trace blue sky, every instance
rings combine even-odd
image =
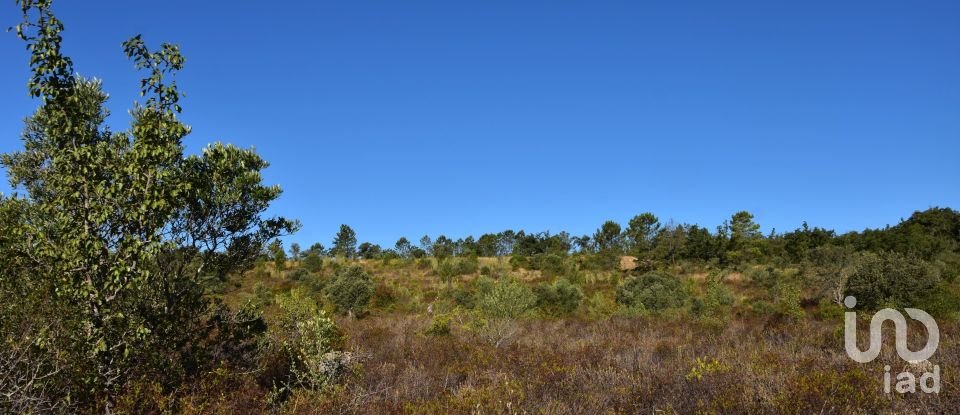
[[[400,235],[416,240],[425,233],[457,237],[507,229],[593,232],[606,218],[625,223],[632,215],[649,210],[662,218],[714,227],[739,209],[753,212],[765,231],[795,229],[802,221],[843,231],[882,226],[931,206],[960,206],[960,2],[953,1],[661,2],[551,1],[399,2],[73,1],[59,0],[53,8],[66,25],[64,48],[81,75],[101,77],[111,97],[112,127],[128,126],[127,110],[137,97],[138,75],[122,55],[121,41],[139,32],[154,47],[164,40],[180,44],[188,62],[178,82],[185,93],[183,119],[194,128],[186,143],[192,153],[215,139],[255,148],[272,163],[264,178],[286,190],[271,212],[300,219],[305,227],[287,241],[328,243],[341,222],[352,225],[360,238],[390,246]],[[0,34],[0,152],[18,149],[22,119],[39,104],[26,96],[27,52],[12,32]],[[11,0],[0,3],[0,25],[16,25],[19,13]]]

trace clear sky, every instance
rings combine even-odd
[[[183,119],[195,129],[186,142],[191,153],[215,139],[257,149],[272,164],[264,176],[286,190],[271,212],[301,219],[303,230],[285,241],[329,243],[341,222],[353,226],[359,238],[389,246],[401,235],[416,241],[425,233],[457,237],[507,229],[592,232],[607,218],[624,223],[634,214],[650,210],[662,218],[714,227],[737,210],[751,210],[766,231],[795,229],[802,221],[843,231],[882,226],[931,206],[960,206],[960,1],[661,1],[434,1],[205,1],[58,0],[53,7],[66,26],[64,47],[80,74],[104,79],[116,130],[128,126],[127,110],[137,97],[138,75],[122,55],[121,41],[139,32],[154,47],[164,40],[180,44],[188,62],[178,81],[185,94]],[[39,104],[27,97],[27,52],[13,33],[0,33],[0,152],[18,148],[22,119]],[[0,26],[17,24],[19,10],[8,0],[0,2]]]

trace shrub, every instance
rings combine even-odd
[[[933,292],[939,280],[939,276],[933,267],[921,260],[894,252],[884,252],[879,254],[865,253],[858,260],[847,282],[846,295],[856,296],[858,306],[867,309],[877,309],[885,306],[902,307],[916,306],[924,298]]]
[[[318,253],[314,252],[309,252],[306,256],[303,261],[303,267],[309,271],[315,273],[320,272],[323,267],[323,259]]]
[[[537,257],[537,267],[545,277],[549,277],[562,276],[568,274],[568,267],[563,257],[555,254],[548,254]]]
[[[288,294],[277,297],[276,301],[282,312],[274,340],[288,355],[291,361],[291,376],[286,387],[297,386],[317,390],[329,385],[344,372],[352,357],[349,353],[336,351],[342,344],[342,336],[335,323],[320,310],[315,302],[301,290],[295,289]]]
[[[792,318],[799,318],[804,315],[804,311],[801,305],[801,290],[798,284],[791,282],[783,282],[776,285],[773,290],[774,296],[774,311],[778,316]]]
[[[325,290],[327,297],[337,308],[340,312],[360,316],[364,314],[367,306],[374,292],[374,284],[370,276],[358,265],[353,265],[340,269],[334,274]]]
[[[937,317],[949,317],[955,319],[960,319],[960,288],[953,284],[942,282],[924,299],[923,303],[926,311]]]
[[[312,276],[311,272],[304,267],[298,267],[293,270],[286,275],[291,280],[301,282],[305,282],[310,280]]]
[[[536,305],[547,315],[556,316],[569,314],[575,311],[579,306],[583,299],[583,294],[580,288],[565,279],[560,279],[550,285],[541,284],[534,288],[534,292],[537,297]]]
[[[678,279],[672,276],[655,272],[651,272],[638,276],[630,277],[617,287],[616,294],[616,302],[631,309],[641,309],[656,311],[681,307],[689,296]]]
[[[597,292],[587,300],[587,310],[590,315],[595,316],[609,316],[617,311],[617,303],[612,299],[600,292]]]
[[[461,276],[476,273],[479,268],[479,264],[476,258],[469,257],[467,258],[450,258],[440,261],[435,271],[443,281],[450,285],[454,279]]]
[[[750,269],[747,273],[747,275],[750,281],[768,290],[772,289],[778,282],[784,278],[783,272],[773,267],[759,267]]]
[[[529,263],[529,259],[525,256],[521,255],[512,255],[509,260],[509,264],[514,271],[521,269],[526,269],[530,267]]]
[[[464,287],[457,287],[452,293],[452,298],[454,302],[458,305],[468,309],[473,309],[475,305],[475,297],[474,292]]]
[[[723,284],[721,278],[711,278],[706,289],[703,298],[694,298],[691,312],[698,317],[708,317],[717,318],[724,317],[735,302],[735,297],[732,291]]]
[[[209,359],[216,362],[227,363],[232,367],[247,371],[253,369],[257,365],[263,341],[268,328],[261,309],[253,302],[244,303],[235,313],[220,302],[215,302],[210,323],[215,329],[208,349],[210,353]]]
[[[373,307],[380,308],[389,308],[396,302],[397,294],[394,288],[382,282],[380,282],[375,285],[371,303]]]
[[[695,359],[694,364],[685,377],[688,380],[692,380],[696,379],[698,381],[702,380],[704,376],[716,373],[725,373],[731,370],[730,366],[714,358],[699,357]]]
[[[440,336],[449,335],[451,331],[450,326],[450,316],[446,314],[439,314],[434,316],[429,327],[423,333],[430,336]]]
[[[485,317],[513,319],[520,316],[535,306],[537,298],[530,288],[518,281],[510,279],[499,281],[493,285],[492,289],[480,296],[477,302],[477,308]]]
[[[433,266],[431,259],[426,257],[421,257],[417,259],[416,263],[416,267],[421,270],[431,269]]]
[[[272,304],[273,298],[273,293],[262,281],[258,281],[254,287],[254,296],[253,301],[256,307],[264,307]]]
[[[479,269],[479,260],[475,257],[467,257],[465,258],[459,259],[456,261],[457,267],[457,273],[460,275],[467,275],[476,273]]]

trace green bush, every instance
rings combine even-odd
[[[735,302],[736,299],[732,291],[723,284],[721,278],[711,278],[708,282],[707,288],[703,298],[694,298],[692,304],[692,312],[695,316],[702,317],[722,318],[726,316],[730,308]]]
[[[456,260],[457,272],[460,275],[467,275],[477,273],[479,269],[479,260],[475,257],[467,257]]]
[[[467,258],[451,258],[445,259],[439,262],[435,271],[440,278],[449,285],[451,284],[453,280],[461,276],[476,273],[479,268],[479,264],[476,258],[469,257]]]
[[[456,304],[460,306],[468,309],[472,309],[475,307],[476,297],[473,291],[468,288],[464,287],[459,287],[454,289],[451,295],[453,300]]]
[[[530,266],[528,257],[521,255],[512,255],[509,260],[509,264],[514,271],[521,269],[528,269]]]
[[[552,284],[540,284],[534,288],[534,292],[537,297],[536,306],[548,315],[555,316],[559,316],[569,314],[576,311],[583,299],[583,293],[579,287],[565,279],[560,279]]]
[[[542,275],[548,277],[565,276],[568,272],[568,267],[564,258],[555,254],[540,255],[536,259],[537,266],[536,268],[540,270]]]
[[[272,292],[262,281],[258,281],[254,287],[254,297],[252,301],[254,305],[261,308],[272,304],[273,298],[274,296]]]
[[[303,267],[312,273],[316,273],[321,271],[323,267],[323,259],[318,253],[314,252],[309,252],[306,256],[303,261]]]
[[[451,319],[449,315],[445,314],[439,314],[434,316],[429,327],[423,333],[430,336],[442,336],[449,335],[451,331],[450,324]]]
[[[773,267],[755,267],[747,271],[747,276],[750,281],[770,291],[780,281],[785,278],[784,273],[781,271]]]
[[[370,276],[358,265],[352,265],[340,269],[334,274],[325,290],[327,297],[337,308],[341,313],[351,313],[356,316],[362,316],[366,311],[367,306],[374,292],[374,284]]]
[[[492,318],[503,318],[510,319],[518,317],[534,307],[537,300],[536,296],[529,287],[518,281],[511,279],[505,279],[497,282],[486,292],[479,296],[476,307],[484,316]]]
[[[327,386],[344,372],[350,358],[349,354],[337,351],[342,344],[342,335],[336,324],[319,309],[315,301],[302,290],[294,289],[288,294],[277,296],[276,301],[281,311],[279,321],[273,335],[274,344],[280,347],[289,356],[291,363],[291,377],[287,382],[297,386],[318,390]]]
[[[860,256],[847,282],[846,295],[856,296],[858,306],[867,309],[876,309],[889,306],[901,308],[922,305],[922,300],[933,292],[940,279],[935,269],[923,260],[893,252],[883,252],[878,254],[865,253]]]
[[[803,317],[804,311],[801,305],[801,301],[802,291],[798,284],[794,282],[783,282],[776,285],[773,290],[774,298],[774,311],[776,315],[789,318],[798,318]]]
[[[955,285],[942,282],[923,300],[924,310],[937,317],[944,317],[956,319],[960,319],[960,288]]]
[[[287,278],[291,280],[301,282],[305,282],[309,281],[312,277],[311,272],[304,267],[299,267],[294,269],[287,274]]]
[[[631,309],[643,309],[651,311],[657,311],[682,307],[688,297],[688,293],[677,278],[663,273],[651,272],[638,276],[630,277],[617,287],[616,294],[616,302]]]
[[[424,270],[433,268],[433,264],[431,259],[426,257],[422,257],[417,259],[416,263],[416,267],[421,270]]]

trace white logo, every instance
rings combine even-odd
[[[871,320],[869,335],[869,345],[866,351],[861,351],[857,345],[857,321],[856,312],[845,312],[845,335],[844,340],[846,352],[850,358],[859,363],[868,363],[877,358],[881,350],[882,342],[882,326],[885,321],[893,321],[895,328],[895,345],[899,356],[910,365],[925,370],[930,366],[928,360],[936,351],[939,345],[939,330],[936,321],[927,313],[918,309],[908,308],[904,309],[910,317],[920,322],[925,326],[928,336],[926,345],[918,351],[911,351],[907,344],[907,321],[903,314],[894,309],[886,308],[875,313]],[[920,389],[927,393],[939,393],[939,366],[933,366],[933,372],[925,372],[920,379]],[[896,388],[899,393],[915,392],[917,382],[914,374],[909,371],[905,371],[897,376],[897,383]],[[886,393],[890,392],[890,366],[885,366],[884,384]],[[844,301],[844,305],[850,309],[854,308],[858,302],[854,296],[847,296]]]

